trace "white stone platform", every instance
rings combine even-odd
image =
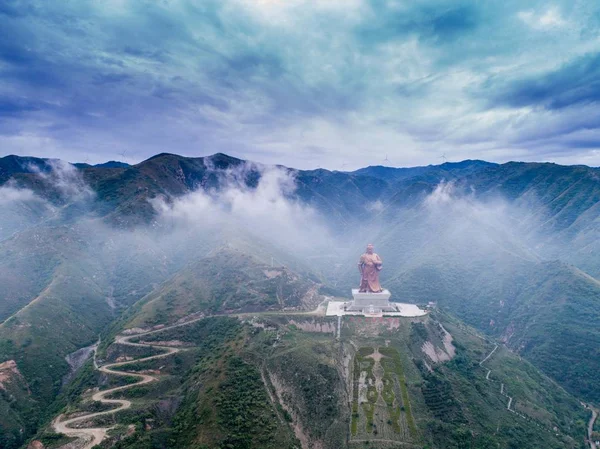
[[[385,316],[408,317],[417,317],[426,315],[428,312],[413,304],[403,303],[388,303],[393,310],[387,311],[376,310],[370,311],[370,307],[367,306],[365,310],[349,310],[353,303],[353,301],[329,301],[326,312],[326,316],[355,316],[378,317]]]
[[[386,289],[382,289],[382,291],[378,293],[366,292],[360,292],[359,289],[351,289],[354,300],[368,301],[369,300],[384,300],[388,302],[391,295],[390,291]]]
[[[373,313],[379,313],[387,311],[394,311],[395,309],[393,305],[389,301],[391,294],[388,289],[383,289],[382,292],[377,293],[365,292],[360,292],[359,289],[352,289],[353,302],[345,308],[351,311],[359,311],[364,313],[368,312]]]

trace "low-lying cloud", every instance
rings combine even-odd
[[[175,229],[195,229],[202,230],[219,228],[232,230],[236,228],[243,233],[268,241],[285,248],[304,252],[313,244],[331,244],[332,240],[323,220],[315,210],[294,199],[293,194],[296,188],[293,172],[274,167],[264,167],[252,164],[245,164],[237,169],[220,173],[221,187],[213,191],[198,190],[173,200],[158,198],[151,201],[159,216],[157,221],[173,225]],[[256,186],[248,186],[245,182],[249,173],[258,174],[259,178]]]
[[[4,185],[0,186],[0,241],[23,229],[36,224],[53,213],[54,207],[38,196],[31,189],[20,188],[11,182]]]
[[[56,159],[52,159],[47,161],[50,170],[43,171],[37,166],[31,163],[28,167],[30,171],[38,176],[44,181],[56,189],[67,200],[89,200],[93,198],[94,194],[93,190],[85,183],[79,170],[73,165],[65,161]]]
[[[31,202],[33,201],[37,202],[42,201],[32,190],[19,188],[11,184],[12,185],[8,185],[0,186],[0,207],[3,207],[17,203]]]
[[[528,243],[535,239],[535,220],[530,213],[531,203],[523,207],[518,204],[510,203],[504,198],[497,196],[490,198],[481,198],[473,188],[458,188],[454,182],[441,182],[436,187],[423,201],[425,212],[424,221],[437,224],[439,235],[448,235],[457,240],[464,240],[467,245],[471,245],[476,242],[495,242],[499,245],[524,247]]]

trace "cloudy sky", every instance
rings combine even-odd
[[[1,0],[0,5],[0,153],[54,157],[93,163],[115,158],[134,163],[160,152],[197,156],[222,152],[256,161],[305,168],[351,169],[367,165],[408,166],[452,161],[473,158],[495,161],[531,160],[600,165],[600,4],[597,0],[541,1],[511,0],[450,1],[433,0]]]

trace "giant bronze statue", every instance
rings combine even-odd
[[[379,272],[382,268],[382,259],[372,250],[374,249],[372,244],[368,244],[365,253],[361,255],[358,265],[359,270],[361,274],[361,281],[359,289],[359,293],[381,293],[383,290],[379,282]]]

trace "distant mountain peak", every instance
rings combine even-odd
[[[212,155],[204,157],[204,160],[209,161],[217,168],[221,169],[226,168],[230,166],[237,166],[246,163],[247,161],[222,153],[216,153]]]
[[[94,167],[103,168],[125,168],[130,167],[130,164],[124,162],[112,160],[106,162],[98,164],[95,164]]]
[[[445,162],[437,166],[444,167],[458,167],[481,166],[497,166],[500,164],[477,159],[467,159],[462,161],[456,162]],[[435,166],[436,165],[430,165]]]

